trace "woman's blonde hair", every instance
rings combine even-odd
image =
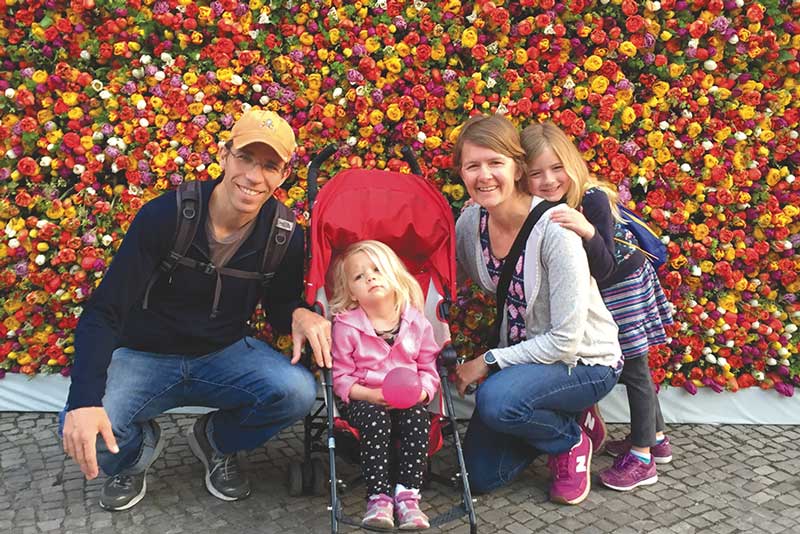
[[[358,302],[354,300],[349,290],[347,277],[345,271],[345,263],[347,259],[360,252],[366,254],[384,276],[395,295],[395,309],[400,313],[408,304],[422,312],[424,305],[424,301],[422,289],[417,281],[408,271],[395,252],[382,242],[374,240],[364,240],[352,244],[336,258],[332,266],[333,292],[330,304],[330,309],[332,314],[354,309],[358,306]]]
[[[516,163],[518,171],[523,175],[516,182],[516,187],[525,193],[529,193],[528,185],[524,175],[526,159],[524,150],[520,143],[519,130],[508,118],[499,114],[492,115],[476,115],[467,120],[461,127],[458,138],[454,146],[452,162],[454,172],[460,176],[463,154],[464,144],[468,142],[481,147],[486,148],[510,158]]]
[[[590,173],[584,159],[576,146],[561,128],[550,122],[544,123],[534,123],[526,127],[521,134],[521,144],[525,152],[526,162],[531,162],[539,157],[548,148],[552,150],[559,159],[572,183],[566,195],[566,203],[573,208],[578,209],[587,190],[595,187],[606,193],[613,214],[618,220],[620,216],[617,206],[618,193],[612,185],[599,179]]]

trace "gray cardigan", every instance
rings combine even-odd
[[[617,325],[604,304],[596,282],[590,275],[587,259],[579,236],[551,221],[547,211],[533,228],[525,246],[524,290],[527,301],[525,320],[527,339],[515,345],[507,346],[507,313],[502,317],[500,348],[492,350],[500,367],[536,362],[547,364],[563,362],[570,366],[579,364],[616,366],[621,357]],[[485,290],[494,293],[496,288],[482,259],[479,231],[480,206],[474,204],[463,211],[456,223],[458,274],[468,276]],[[542,200],[534,196],[531,209]]]

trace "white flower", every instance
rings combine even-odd
[[[348,146],[355,146],[357,143],[357,138],[354,136],[349,136],[346,142]]]
[[[343,93],[343,89],[339,87],[337,87],[333,90],[332,94],[333,98],[337,98],[341,97]]]
[[[270,99],[267,95],[263,95],[259,98],[259,102],[262,106],[267,104],[270,100]]]
[[[747,134],[741,131],[738,131],[734,133],[734,138],[738,141],[743,141],[747,139]]]
[[[155,74],[154,72],[154,77],[156,80],[157,81],[162,81],[165,79],[166,75],[164,72],[159,70]]]
[[[766,364],[772,366],[778,365],[777,364],[777,360],[775,358],[771,357],[770,357],[766,359]]]
[[[80,54],[80,58],[84,60],[85,61],[87,61],[92,58],[88,50],[81,50]]]
[[[109,246],[113,241],[113,239],[110,235],[106,234],[101,239],[102,244],[105,246]]]
[[[203,107],[203,114],[208,114],[212,112],[213,111],[213,107],[211,105],[207,104],[206,103]]]
[[[261,84],[260,83],[256,83],[252,85],[252,91],[257,92],[261,92],[263,88]]]
[[[97,79],[93,79],[90,85],[96,92],[98,92],[104,88],[104,86],[103,82]]]
[[[714,146],[712,142],[708,140],[704,140],[701,144],[704,149],[704,150],[708,151],[709,150]]]
[[[424,143],[427,137],[427,136],[424,131],[419,131],[417,135],[417,138],[418,142],[423,143]]]
[[[43,156],[39,161],[39,165],[42,167],[48,167],[50,166],[52,162],[52,158],[48,156]]]
[[[143,78],[145,73],[143,68],[136,68],[132,69],[131,73],[134,78],[139,79]]]
[[[36,265],[41,266],[46,262],[46,258],[43,254],[39,254],[35,257],[34,261]]]
[[[243,80],[241,76],[237,74],[233,74],[231,78],[231,83],[234,85],[241,85],[243,84]]]
[[[486,86],[488,89],[492,89],[497,83],[497,82],[494,78],[490,77],[489,77],[486,82]]]
[[[103,89],[99,94],[99,96],[102,100],[106,100],[110,98],[111,98],[112,94],[107,90]]]
[[[203,91],[197,91],[194,96],[194,101],[197,102],[202,102],[205,97],[205,95]],[[232,81],[233,84],[233,78],[231,81]]]
[[[185,162],[185,160],[180,156],[176,156],[173,161],[178,165],[183,165]]]
[[[138,110],[142,110],[146,109],[147,105],[147,101],[144,99],[140,99],[136,104],[136,106]]]
[[[149,55],[145,54],[140,58],[140,62],[144,65],[150,64],[152,61],[152,57]]]
[[[716,357],[712,354],[708,354],[707,356],[706,354],[705,360],[710,363],[713,364],[717,363]]]
[[[734,45],[738,44],[739,40],[739,38],[737,34],[735,33],[728,39],[728,43]]]
[[[16,93],[15,89],[11,88],[7,88],[4,93],[4,95],[5,97],[10,99],[14,97]]]
[[[670,123],[664,120],[659,122],[659,127],[661,130],[665,130],[669,129]]]
[[[707,59],[703,64],[705,70],[709,71],[713,71],[717,69],[717,62],[712,59]]]
[[[85,171],[85,166],[81,164],[77,164],[73,166],[73,173],[77,175],[82,175]],[[91,188],[86,188],[89,189]]]

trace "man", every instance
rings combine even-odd
[[[224,172],[220,179],[201,183],[199,225],[186,255],[193,268],[179,263],[172,271],[158,271],[174,245],[178,210],[175,192],[166,193],[143,206],[130,227],[106,275],[86,305],[75,333],[76,359],[69,396],[62,417],[64,451],[78,462],[88,480],[98,476],[98,465],[109,477],[102,490],[99,504],[108,511],[132,508],[146,493],[146,472],[162,448],[162,433],[154,418],[168,409],[189,404],[219,409],[198,419],[187,435],[192,450],[205,465],[205,484],[210,494],[227,501],[248,497],[251,485],[237,463],[236,452],[255,448],[308,413],[315,399],[316,386],[312,374],[298,363],[303,342],[310,342],[317,365],[330,367],[330,323],[301,305],[304,257],[302,232],[292,222],[288,248],[270,284],[265,288],[260,280],[228,276],[233,272],[260,272],[278,201],[271,196],[290,174],[290,160],[297,146],[291,126],[274,112],[250,109],[237,122],[217,158]],[[266,344],[249,336],[248,321],[260,299],[272,324],[280,330],[292,329],[294,352],[291,361]]]

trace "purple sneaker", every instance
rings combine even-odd
[[[650,451],[653,458],[656,464],[667,464],[671,462],[673,457],[669,437],[665,435],[664,440],[660,443],[652,447]],[[630,451],[631,447],[630,434],[622,440],[609,441],[606,445],[605,452],[613,457],[618,457]]]
[[[601,452],[607,437],[607,431],[605,423],[599,409],[599,405],[595,404],[584,411],[578,419],[579,424],[592,442],[593,450],[595,454]]]
[[[592,453],[592,442],[583,430],[578,441],[569,451],[556,455],[551,455],[548,461],[553,478],[550,490],[550,501],[565,504],[577,504],[583,501],[590,491],[590,465]]]
[[[616,458],[612,466],[600,473],[600,481],[606,486],[612,489],[620,491],[628,491],[642,485],[648,485],[655,484],[658,480],[658,476],[656,470],[656,463],[652,460],[647,464],[644,463],[629,452],[626,453]]]

